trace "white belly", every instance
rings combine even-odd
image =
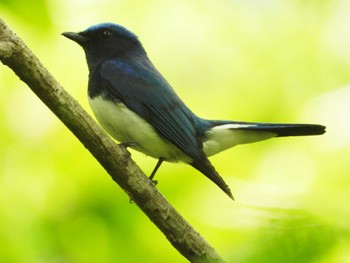
[[[191,158],[171,143],[159,136],[153,127],[138,115],[127,108],[124,104],[120,103],[117,104],[110,101],[103,100],[101,95],[90,99],[89,97],[89,103],[96,118],[102,127],[115,139],[121,143],[128,143],[133,142],[138,145],[132,148],[155,158],[164,158],[168,161],[175,161],[191,162]]]

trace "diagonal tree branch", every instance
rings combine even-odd
[[[161,231],[176,249],[191,262],[224,262],[213,248],[204,239],[171,205],[159,192],[151,182],[131,159],[129,154],[126,150],[115,143],[94,121],[86,112],[62,87],[44,67],[24,43],[0,18],[0,59],[2,63],[10,67],[20,79],[26,83],[32,90],[69,129],[93,155],[110,175],[115,182],[123,189]]]

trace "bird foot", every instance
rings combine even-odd
[[[158,180],[152,180],[151,178],[151,182],[156,186],[158,184]]]
[[[136,147],[137,145],[137,143],[135,142],[125,142],[123,143],[118,144],[120,145],[120,146],[125,148],[126,149],[132,147]]]
[[[128,154],[129,159],[131,156],[131,154],[128,150],[129,147],[136,147],[137,145],[137,143],[133,142],[123,142],[125,143],[120,143],[119,146],[123,147],[127,152]]]

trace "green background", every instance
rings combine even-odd
[[[81,31],[93,24],[107,21],[122,24],[138,35],[153,62],[175,89],[180,96],[199,116],[215,119],[229,119],[250,121],[319,123],[327,126],[327,134],[315,137],[274,139],[250,145],[239,146],[211,158],[212,162],[231,188],[236,199],[233,203],[220,189],[191,167],[183,164],[164,164],[157,175],[158,188],[175,207],[216,249],[229,262],[350,262],[350,172],[350,34],[349,1],[320,0],[176,1],[99,0],[79,1],[52,1],[0,0],[0,15],[27,44],[59,82],[91,113],[86,96],[88,72],[82,49],[59,34],[65,31]],[[25,85],[5,65],[0,68],[0,262],[187,262],[171,245],[162,234],[112,180],[78,141]],[[157,161],[132,151],[132,156],[148,175]]]

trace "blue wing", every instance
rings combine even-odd
[[[102,83],[107,89],[112,97],[123,102],[129,108],[143,118],[154,127],[159,134],[171,142],[193,159],[201,159],[204,155],[202,151],[202,142],[198,140],[197,133],[194,124],[195,120],[195,116],[186,106],[176,94],[167,82],[153,66],[150,62],[146,62],[113,60],[109,60],[101,65],[100,72],[102,79]]]

